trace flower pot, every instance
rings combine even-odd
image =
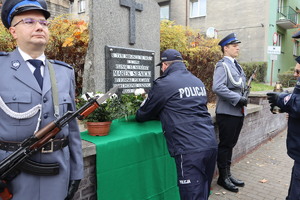
[[[110,126],[112,122],[110,121],[108,122],[88,122],[86,123],[88,132],[89,135],[94,136],[104,136],[108,135],[110,128]]]

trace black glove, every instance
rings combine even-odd
[[[246,106],[247,106],[247,99],[246,98],[242,96],[237,104],[237,105],[241,107]]]
[[[66,198],[64,199],[67,200],[72,200],[73,197],[78,189],[79,185],[81,180],[71,180],[69,183],[68,193]]]
[[[280,93],[276,92],[269,92],[271,93],[267,93],[267,98],[269,102],[271,105],[271,107],[273,107],[277,105],[277,101]]]
[[[4,182],[0,180],[0,193],[2,193],[7,186],[8,185]]]

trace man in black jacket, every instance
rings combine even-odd
[[[294,165],[292,169],[291,180],[287,198],[285,200],[294,200],[299,199],[300,195],[300,189],[299,191],[300,185],[300,136],[299,132],[300,126],[299,119],[300,121],[300,79],[299,77],[293,92],[294,93],[279,93],[275,92],[267,93],[269,102],[271,105],[271,111],[275,105],[281,108],[281,112],[285,112],[289,114],[288,121],[288,126],[286,143],[287,147],[287,153],[294,161]],[[296,60],[300,65],[300,56]]]
[[[211,117],[207,109],[207,97],[205,87],[201,80],[196,77],[187,70],[180,53],[173,49],[168,49],[162,53],[161,62],[158,64],[163,72],[162,76],[155,80],[147,98],[136,114],[137,121],[141,122],[149,120],[160,119],[166,140],[170,155],[174,157],[177,169],[178,183],[181,199],[188,199],[207,200],[209,195],[210,187],[215,167],[217,151],[217,143]]]

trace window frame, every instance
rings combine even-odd
[[[78,14],[83,13],[87,12],[86,11],[86,0],[78,0]]]
[[[207,0],[190,0],[189,9],[190,9],[189,16],[191,18],[203,17],[207,15]],[[197,13],[192,12],[195,10],[194,7],[196,7],[196,12]]]
[[[168,19],[166,20],[170,20],[170,2],[168,1],[166,2],[159,3],[160,9],[160,20],[164,20],[167,18],[162,18],[161,13],[161,8],[164,7],[168,7]]]

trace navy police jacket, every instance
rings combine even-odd
[[[285,93],[281,93],[277,101],[278,108],[279,106],[283,112],[285,112],[289,113],[288,121],[288,125],[287,142],[286,140],[287,148],[287,152],[290,157],[296,161],[300,162],[300,135],[299,131],[300,129],[300,125],[299,120],[300,122],[300,90],[299,88],[295,88],[293,93],[291,94]]]
[[[211,117],[207,109],[207,97],[205,87],[201,80],[190,73],[182,62],[175,62],[167,68],[161,77],[154,81],[153,86],[149,92],[147,100],[145,102],[136,113],[136,120],[140,122],[156,119],[160,119],[166,139],[169,152],[171,156],[203,151],[217,148],[217,146],[214,128]]]

